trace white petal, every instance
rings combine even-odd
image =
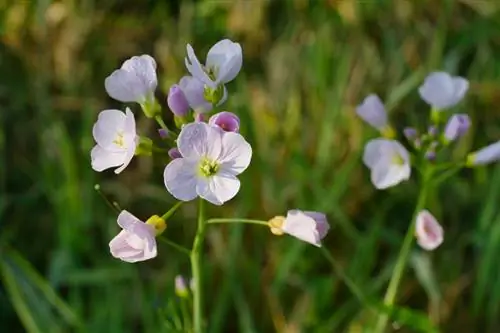
[[[117,218],[117,222],[119,226],[123,229],[127,230],[131,230],[136,223],[144,223],[135,216],[126,210],[122,210],[118,216]]]
[[[179,85],[185,96],[188,102],[190,107],[198,113],[204,113],[212,110],[212,104],[206,101],[204,97],[204,83],[198,79],[192,76],[185,76],[179,81]],[[227,100],[227,91],[225,91],[226,97]]]
[[[435,218],[431,213],[426,210],[422,210],[418,215],[416,219],[415,234],[416,232],[417,242],[420,246],[426,250],[433,250],[439,246],[443,241],[443,229]]]
[[[208,52],[207,57],[206,66],[209,68],[213,68],[217,69],[217,77],[216,84],[224,84],[230,82],[235,78],[241,69],[242,65],[242,50],[239,43],[235,43],[228,39],[224,39],[215,44]]]
[[[445,109],[453,106],[459,102],[463,97],[468,88],[468,82],[466,79],[459,77],[453,77],[445,72],[434,72],[429,74],[424,81],[423,85],[420,86],[419,91],[421,98],[431,106],[437,109]]]
[[[135,120],[134,115],[128,106],[126,109],[126,115],[125,122],[123,127],[123,131],[124,139],[126,146],[130,146],[128,145],[133,144],[136,139],[136,124]]]
[[[475,165],[482,165],[486,164],[500,160],[500,141],[497,142],[489,145],[483,148],[476,152],[471,154],[473,156],[472,160],[472,164]]]
[[[185,58],[185,63],[187,68],[191,75],[206,84],[214,88],[216,87],[215,83],[212,81],[205,71],[203,67],[200,62],[196,56],[192,47],[190,44],[187,44],[187,58]]]
[[[97,144],[91,151],[91,160],[92,168],[96,171],[100,172],[106,169],[122,165],[127,157],[127,151],[119,152],[113,152],[105,150]]]
[[[455,100],[458,102],[463,99],[463,98],[468,90],[469,86],[469,81],[464,78],[460,77],[454,77]]]
[[[104,110],[99,113],[98,118],[96,122],[93,127],[93,136],[98,145],[106,149],[114,151],[122,151],[116,145],[113,141],[116,140],[118,133],[123,130],[126,120],[126,116],[122,111],[118,110]]]
[[[134,235],[123,229],[118,235],[113,238],[109,243],[110,251],[113,257],[124,260],[129,257],[134,257],[139,255],[143,253],[142,249],[138,249],[130,246],[128,241],[130,236]]]
[[[179,150],[182,156],[186,158],[196,157],[197,158],[209,158],[217,161],[221,153],[222,139],[223,131],[216,127],[214,127],[202,122],[196,122],[185,125],[182,129],[177,140]]]
[[[237,175],[244,171],[250,164],[252,155],[252,148],[248,142],[244,138],[241,134],[233,132],[224,132],[222,136],[222,151],[219,160],[223,169],[234,175]]]
[[[185,158],[178,158],[171,161],[166,167],[164,171],[164,183],[168,191],[177,199],[183,201],[189,201],[195,199],[197,196],[196,188],[197,180],[197,171],[198,163],[195,161],[190,161]]]
[[[135,154],[136,148],[139,142],[139,138],[137,137],[136,137],[134,142],[128,146],[124,156],[123,165],[115,170],[115,174],[119,174],[120,173],[129,165]]]
[[[302,212],[298,210],[289,210],[287,216],[282,226],[282,230],[286,233],[295,237],[303,241],[307,242],[316,246],[321,247],[320,236],[316,228],[316,223],[313,218],[306,215]]]
[[[410,166],[406,164],[402,165],[392,164],[385,160],[382,160],[372,168],[371,175],[371,180],[374,185],[377,189],[385,189],[396,185],[405,180],[409,179],[411,171]]]
[[[365,145],[363,157],[363,162],[367,167],[372,168],[382,159],[388,159],[392,155],[394,147],[393,140],[381,139],[372,139]]]
[[[201,178],[197,185],[196,190],[199,196],[206,200],[215,205],[221,205],[227,201],[231,199],[238,193],[240,186],[240,181],[233,175],[228,173],[221,170],[215,175],[211,177],[207,178]]]
[[[356,108],[356,113],[365,121],[373,127],[379,130],[383,130],[388,124],[387,114],[384,106],[382,102],[378,96],[373,93],[365,98],[363,102]]]

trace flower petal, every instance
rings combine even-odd
[[[453,106],[459,102],[464,96],[468,88],[468,82],[466,79],[459,77],[453,77],[449,74],[445,72],[433,72],[426,77],[423,84],[419,88],[419,92],[422,99],[434,108],[438,109],[445,109]]]
[[[222,151],[220,155],[219,161],[221,164],[221,168],[234,175],[237,175],[243,172],[250,164],[252,155],[252,147],[244,138],[241,134],[232,132],[223,132],[222,141]]]
[[[183,92],[188,102],[190,107],[198,113],[203,113],[212,110],[212,104],[206,101],[204,94],[204,83],[198,79],[192,76],[184,76],[179,82],[179,86]],[[227,98],[227,90],[226,92],[226,100]]]
[[[185,158],[178,158],[171,161],[166,167],[164,171],[164,183],[169,193],[179,200],[184,201],[191,201],[197,197],[196,186],[198,181],[196,171],[198,164],[196,161],[190,161]]]
[[[177,141],[179,150],[182,156],[188,158],[209,158],[217,161],[221,153],[222,145],[222,134],[224,133],[221,129],[214,127],[202,122],[196,122],[185,125],[182,129]]]
[[[416,222],[415,231],[417,239],[417,243],[425,250],[433,250],[439,246],[443,241],[443,229],[432,214],[428,210],[423,210],[417,215]]]
[[[371,180],[374,185],[377,189],[385,189],[396,185],[405,180],[410,179],[411,169],[408,164],[403,165],[391,164],[384,160],[382,160],[372,168],[371,175]]]
[[[122,165],[125,161],[127,157],[127,151],[120,152],[116,152],[108,151],[98,145],[96,145],[91,152],[91,162],[92,168],[96,171],[100,172],[106,169]]]
[[[120,173],[129,165],[135,154],[136,149],[139,143],[139,139],[140,138],[136,137],[134,143],[130,144],[125,152],[124,160],[123,161],[123,165],[115,170],[115,174],[119,174]]]
[[[470,154],[472,157],[472,165],[483,165],[500,160],[500,141],[497,141],[497,142],[489,145],[481,149],[474,153]]]
[[[321,242],[320,235],[316,228],[316,223],[314,219],[306,215],[299,210],[290,210],[283,224],[282,229],[284,232],[301,240],[309,243],[318,247],[321,247]]]
[[[365,145],[363,157],[363,161],[366,166],[372,169],[381,159],[385,159],[392,154],[394,148],[393,145],[393,140],[381,139],[372,139]]]
[[[108,150],[121,151],[113,142],[116,138],[118,133],[125,127],[126,117],[122,111],[110,109],[111,110],[104,110],[99,113],[98,118],[96,122],[93,127],[93,136],[98,145]]]
[[[373,93],[365,98],[363,102],[356,108],[356,113],[366,122],[373,127],[379,130],[382,130],[387,127],[388,123],[387,114],[384,106],[382,102],[378,96]]]
[[[185,59],[185,63],[186,67],[192,76],[203,82],[211,87],[215,88],[216,86],[214,82],[213,82],[205,71],[202,65],[196,56],[192,47],[189,43],[186,47],[187,51],[187,56]]]
[[[134,115],[128,106],[126,109],[126,114],[125,121],[123,129],[123,133],[125,144],[128,148],[130,145],[134,145],[136,140],[137,140],[136,129],[136,124]]]
[[[204,199],[215,205],[221,205],[227,201],[233,198],[238,192],[240,188],[240,181],[233,175],[221,169],[217,174],[211,177],[207,178],[203,178],[198,182],[196,190],[199,196]]]
[[[237,75],[241,69],[242,65],[242,51],[240,43],[235,43],[228,39],[224,39],[212,46],[207,55],[206,67],[217,69],[217,75],[216,84],[224,84],[233,80]]]

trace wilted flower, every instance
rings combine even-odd
[[[233,113],[225,111],[212,115],[214,116],[211,116],[208,122],[210,125],[214,125],[218,126],[222,129],[227,132],[239,132],[240,121],[238,117]]]
[[[98,119],[93,128],[93,136],[97,144],[91,151],[91,158],[92,168],[96,171],[102,171],[109,168],[118,167],[114,172],[117,174],[124,170],[128,165],[134,156],[137,146],[139,142],[139,138],[136,134],[135,121],[133,114],[128,107],[125,113],[119,110],[104,110],[98,115]]]
[[[167,103],[170,109],[174,115],[181,117],[185,116],[189,110],[189,104],[184,93],[179,85],[175,84],[169,89],[169,93],[167,99]]]
[[[188,102],[190,107],[197,113],[203,113],[211,111],[213,107],[212,103],[206,100],[204,93],[204,83],[198,79],[192,76],[185,76],[179,81],[179,85],[183,92]],[[223,95],[221,99],[216,105],[218,106],[224,103],[227,99],[227,90],[224,86],[223,91]]]
[[[396,140],[378,139],[373,139],[366,144],[363,157],[363,161],[367,167],[371,169],[371,181],[377,189],[384,189],[399,184],[401,181],[409,179],[411,174],[410,157],[408,152],[404,146]]]
[[[453,141],[461,137],[466,134],[470,126],[470,117],[466,114],[454,114],[449,120],[445,128],[444,137],[447,142]]]
[[[322,213],[309,211],[291,210],[287,212],[287,217],[277,216],[269,221],[269,225],[273,234],[280,235],[285,233],[316,246],[321,247],[321,240],[325,237],[329,230],[329,225],[325,215]]]
[[[475,152],[469,154],[467,158],[467,166],[483,165],[500,160],[500,141],[489,145]]]
[[[197,122],[184,125],[177,140],[179,151],[183,157],[175,159],[168,164],[164,172],[164,180],[167,190],[176,198],[183,201],[189,201],[194,199],[198,196],[216,205],[221,205],[235,196],[240,189],[240,182],[236,176],[245,170],[251,162],[252,148],[239,133],[225,132],[218,128],[202,122]]]
[[[105,88],[110,97],[122,102],[136,102],[140,104],[146,104],[154,102],[154,93],[157,86],[156,63],[154,59],[148,55],[142,55],[133,57],[124,62],[120,69],[116,70],[109,76],[105,80]]]
[[[171,159],[181,158],[182,156],[178,149],[179,148],[174,147],[174,148],[169,149],[168,154]]]
[[[423,100],[437,110],[449,108],[455,105],[462,100],[469,87],[469,81],[461,77],[454,77],[445,72],[433,72],[426,77],[423,84],[419,88],[420,95]]]
[[[365,98],[363,102],[356,108],[356,113],[366,122],[373,127],[381,132],[385,136],[389,137],[393,137],[394,135],[392,128],[389,126],[388,121],[387,113],[383,104],[379,97],[375,94],[371,94]]]
[[[205,65],[202,65],[196,56],[192,47],[189,43],[187,46],[187,56],[185,59],[185,63],[188,70],[192,76],[200,80],[208,86],[214,89],[231,81],[237,76],[242,66],[242,50],[239,43],[235,43],[228,39],[224,39],[216,43],[208,52]]]
[[[418,215],[416,219],[415,234],[416,234],[417,242],[423,249],[428,250],[433,250],[437,248],[443,241],[443,229],[432,214],[426,210],[422,210]]]
[[[117,221],[119,226],[123,229],[118,235],[113,238],[109,244],[111,254],[114,257],[130,263],[147,260],[156,257],[157,253],[157,246],[155,236],[155,227],[152,225],[146,224],[127,211],[123,210],[119,215]]]

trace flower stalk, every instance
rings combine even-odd
[[[204,217],[204,200],[200,198],[199,200],[198,223],[197,230],[190,256],[193,281],[194,281],[193,300],[193,329],[194,333],[203,333],[203,301],[202,278],[201,256],[205,233],[206,223]]]

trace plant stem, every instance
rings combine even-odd
[[[217,218],[215,219],[211,219],[207,220],[206,224],[214,224],[219,223],[217,224],[228,223],[241,223],[254,224],[268,226],[268,222],[266,221],[261,220],[245,219],[231,219]]]
[[[201,255],[205,233],[206,224],[204,218],[204,201],[200,197],[199,201],[198,222],[197,231],[191,252],[190,258],[191,258],[192,277],[194,282],[193,299],[193,307],[194,333],[203,333],[203,311],[202,307],[203,303],[202,283]]]
[[[162,219],[166,221],[168,218],[172,216],[177,209],[181,206],[183,202],[181,201],[179,201],[173,206],[164,214],[161,217]]]
[[[427,197],[430,187],[430,180],[432,176],[432,166],[428,165],[424,167],[421,187],[415,210],[412,217],[412,220],[406,234],[393,271],[384,299],[384,306],[391,306],[394,304],[398,288],[402,278],[410,252],[414,237],[416,218],[419,212],[424,209]],[[385,330],[389,317],[387,314],[381,314],[378,318],[375,328],[374,333],[381,333]]]
[[[185,253],[183,254],[189,255],[191,254],[190,250],[174,242],[169,240],[166,238],[162,236],[157,236],[157,240],[158,239],[162,242],[174,248],[180,252]]]
[[[167,131],[168,134],[170,132],[163,120],[161,116],[156,114],[155,119],[160,126],[163,130]]]

